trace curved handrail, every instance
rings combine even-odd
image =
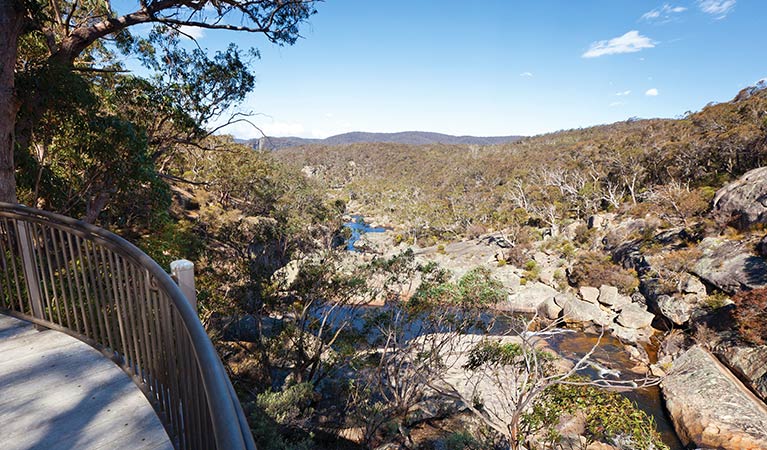
[[[128,241],[112,233],[79,220],[22,206],[0,202],[0,305],[1,309],[46,327],[61,330],[90,344],[108,355],[130,375],[153,405],[177,448],[256,449],[238,400],[216,351],[195,312],[173,280],[156,262]]]

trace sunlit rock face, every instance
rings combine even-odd
[[[750,171],[737,180],[725,186],[716,193],[713,204],[715,216],[723,223],[727,223],[742,229],[746,229],[758,223],[767,223],[767,167],[761,167]]]
[[[680,438],[687,444],[691,443],[703,448],[738,449],[760,449],[767,448],[767,407],[738,381],[716,358],[701,347],[696,345],[680,355],[674,362],[662,385],[663,394],[666,400],[666,405]]]

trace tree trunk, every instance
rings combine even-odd
[[[22,29],[24,20],[23,12],[15,0],[0,0],[0,201],[12,203],[16,203],[16,190],[14,156],[15,139],[14,134],[17,113],[20,105],[15,94],[15,86],[14,81],[18,39]]]

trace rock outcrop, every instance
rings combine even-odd
[[[752,253],[744,243],[737,241],[730,241],[709,237],[701,241],[698,248],[703,252],[703,256],[698,261],[693,268],[693,273],[705,281],[730,294],[734,294],[742,290],[746,290],[767,287],[767,260]]]
[[[671,368],[661,386],[668,410],[679,436],[686,445],[692,443],[702,448],[735,449],[767,449],[767,407],[738,380],[712,355],[701,347],[696,345],[680,355],[673,363]]]
[[[716,355],[742,380],[746,382],[753,391],[764,400],[767,400],[767,346],[763,345],[754,347],[734,346],[729,345],[715,351]]]
[[[721,188],[716,194],[713,201],[713,209],[715,217],[723,223],[727,223],[742,229],[746,229],[758,223],[767,223],[767,167],[761,167],[748,172],[735,181]]]

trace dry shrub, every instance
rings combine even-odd
[[[577,286],[599,286],[603,284],[611,285],[617,287],[623,294],[629,294],[637,289],[639,282],[635,270],[628,270],[614,263],[609,256],[603,254],[598,252],[583,252],[574,264],[569,276],[570,282]]]
[[[671,251],[664,254],[658,258],[658,262],[663,269],[674,272],[687,272],[691,271],[695,264],[703,255],[702,251],[696,247],[689,247]]]
[[[740,337],[746,341],[758,345],[762,345],[767,344],[767,288],[762,288],[738,293],[732,299],[736,306],[733,314]]]

